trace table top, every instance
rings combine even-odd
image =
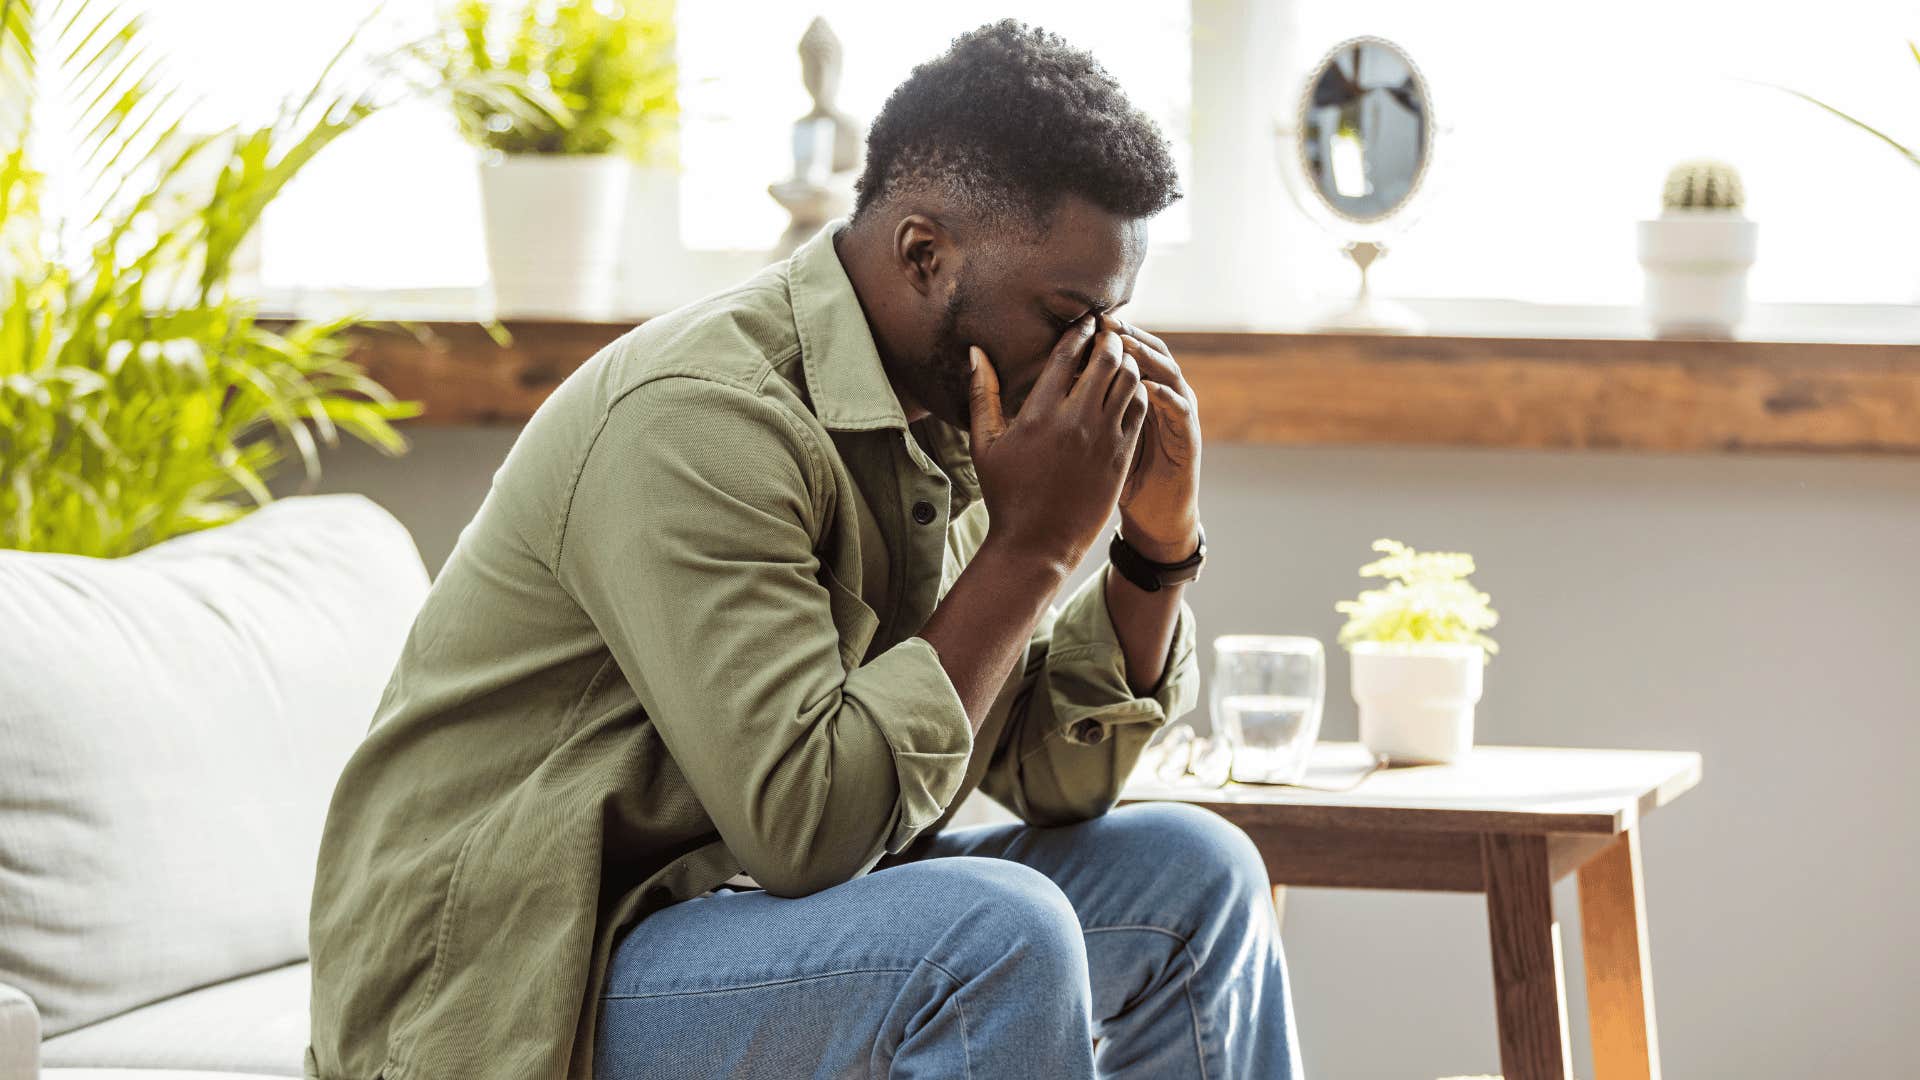
[[[1701,756],[1693,752],[1488,746],[1476,746],[1464,760],[1452,764],[1385,768],[1355,783],[1373,763],[1370,754],[1358,743],[1322,742],[1316,746],[1302,784],[1350,790],[1332,791],[1233,782],[1222,788],[1166,787],[1137,773],[1120,793],[1120,802],[1180,800],[1216,807],[1241,824],[1327,828],[1382,828],[1451,832],[1561,833],[1614,834],[1637,825],[1641,816],[1689,791],[1701,779]]]

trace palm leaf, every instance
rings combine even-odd
[[[1920,155],[1894,138],[1865,122],[1836,107],[1801,91],[1781,87],[1788,93],[1820,108],[1883,142],[1910,162],[1920,166]],[[1915,55],[1920,58],[1920,51]]]
[[[292,454],[310,481],[320,473],[320,445],[335,445],[342,430],[392,455],[406,446],[390,422],[420,413],[418,403],[397,401],[350,359],[351,318],[300,324],[274,335],[256,326],[250,304],[229,294],[227,281],[233,254],[275,198],[312,159],[376,109],[379,80],[363,74],[356,92],[339,91],[350,50],[338,52],[305,95],[289,98],[266,128],[209,132],[191,130],[189,98],[172,82],[137,13],[113,0],[0,0],[0,122],[9,141],[0,157],[0,545],[116,557],[184,532],[229,522],[273,498],[267,480]],[[34,103],[57,93],[76,122],[71,160],[56,163],[77,199],[74,220],[85,223],[86,250],[70,254],[54,242],[62,223],[40,222],[41,174],[26,157]],[[209,155],[218,155],[211,191],[192,191],[180,186]]]
[[[1823,110],[1882,142],[1911,163],[1920,165],[1920,153],[1879,129],[1841,109],[1807,93],[1777,84],[1765,84],[1790,94]],[[1909,54],[1920,64],[1920,43],[1908,40]]]

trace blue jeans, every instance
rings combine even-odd
[[[602,1080],[888,1077],[920,1080],[1125,1077],[1158,1080],[1297,1080],[1303,1075],[1276,917],[1264,863],[1246,833],[1208,809],[1172,802],[1128,804],[1090,821],[1065,826],[989,825],[942,832],[921,859],[881,869],[803,898],[723,888],[654,912],[616,946],[602,1001],[594,1062]]]

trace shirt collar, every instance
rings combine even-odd
[[[847,217],[832,220],[794,251],[788,261],[788,279],[805,380],[815,415],[826,428],[853,431],[908,427],[904,411],[887,377],[867,319],[836,249],[833,237],[847,226]],[[929,415],[916,423],[934,460],[962,494],[960,503],[969,503],[980,498],[977,476],[972,463],[969,434]]]
[[[802,365],[814,412],[824,427],[845,430],[870,430],[888,427],[906,429],[905,413],[890,385],[864,313],[835,248],[834,237],[846,224],[847,218],[835,218],[794,251],[788,262],[789,285],[802,356]]]

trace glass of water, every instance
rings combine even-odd
[[[1234,749],[1232,779],[1246,782],[1297,783],[1304,774],[1321,725],[1325,688],[1325,662],[1322,642],[1311,636],[1228,635],[1215,638],[1215,668],[1209,692],[1212,723]]]

